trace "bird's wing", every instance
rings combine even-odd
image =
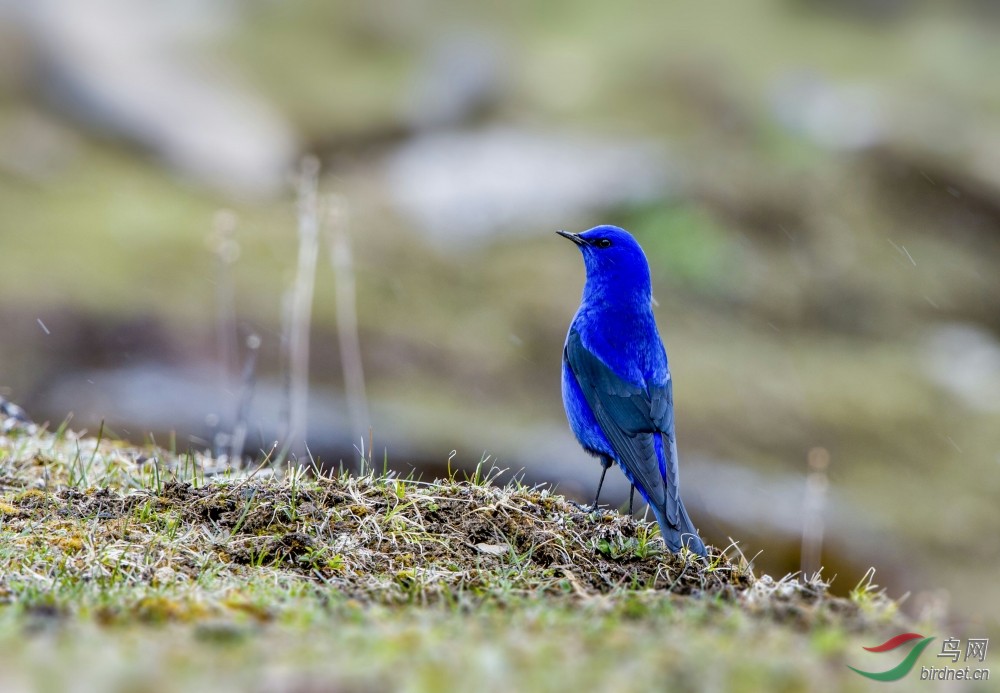
[[[673,433],[672,390],[670,380],[645,387],[628,382],[619,376],[595,354],[585,347],[578,332],[571,329],[564,350],[564,355],[596,419],[617,455],[617,460],[644,489],[651,503],[662,503],[668,522],[676,528],[680,525],[680,501],[678,485],[678,465]],[[657,455],[658,436],[662,433],[669,437],[665,446],[661,442],[662,456]]]

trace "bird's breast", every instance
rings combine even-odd
[[[669,369],[666,354],[651,311],[634,311],[609,309],[585,311],[582,307],[571,327],[579,333],[584,346],[624,379],[633,384],[644,387],[651,383],[662,385],[669,381]]]

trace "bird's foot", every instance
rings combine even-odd
[[[571,500],[567,501],[577,509],[585,513],[590,514],[596,512],[603,512],[607,511],[607,508],[603,508],[596,504],[584,504]]]

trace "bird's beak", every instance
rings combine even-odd
[[[579,246],[589,245],[589,243],[578,234],[576,234],[562,230],[555,232],[561,236],[570,240]]]

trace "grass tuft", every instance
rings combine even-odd
[[[866,578],[847,599],[831,596],[821,575],[757,576],[735,542],[722,550],[710,546],[708,559],[665,551],[654,525],[612,512],[587,512],[546,488],[497,484],[497,472],[484,461],[466,479],[457,474],[431,482],[371,471],[359,476],[267,464],[267,458],[239,469],[211,456],[127,445],[104,432],[95,439],[63,427],[56,433],[25,424],[0,433],[0,647],[0,664],[30,653],[33,633],[68,632],[60,650],[68,661],[101,658],[100,652],[128,651],[137,638],[155,651],[168,647],[180,661],[163,690],[179,690],[181,678],[193,687],[208,685],[205,670],[189,668],[205,658],[222,667],[203,647],[235,648],[232,690],[267,666],[275,652],[315,652],[314,659],[298,660],[305,671],[325,671],[336,680],[413,685],[414,690],[440,690],[442,666],[462,680],[489,651],[509,664],[499,689],[516,690],[547,681],[561,691],[567,680],[551,675],[551,657],[569,657],[561,648],[574,648],[580,686],[630,658],[661,662],[647,671],[651,686],[666,680],[664,665],[696,681],[713,646],[728,652],[727,669],[713,672],[739,691],[748,671],[757,671],[758,682],[772,680],[764,661],[804,682],[843,656],[853,641],[902,626],[896,604]],[[116,682],[137,680],[126,659],[106,658],[108,670],[88,669],[91,689],[116,690]],[[464,652],[443,665],[439,651]],[[354,664],[371,660],[383,667],[359,669]],[[75,682],[73,669],[66,666],[64,684]],[[40,665],[37,680],[56,674]],[[155,679],[156,666],[137,679]]]
[[[734,544],[724,550],[710,548],[708,559],[667,552],[651,524],[612,512],[586,512],[545,488],[496,484],[497,471],[484,459],[469,476],[428,482],[369,471],[361,477],[290,467],[283,471],[256,465],[238,469],[196,452],[178,455],[150,446],[140,449],[107,438],[103,428],[96,439],[63,428],[54,435],[38,429],[13,431],[0,442],[7,450],[0,468],[0,514],[6,554],[0,589],[8,599],[26,606],[40,599],[70,611],[84,611],[105,596],[94,584],[111,585],[145,596],[150,589],[169,590],[203,583],[207,573],[212,585],[239,585],[258,572],[366,604],[431,603],[470,604],[530,597],[575,602],[597,598],[626,599],[631,592],[733,602],[749,612],[801,624],[840,622],[861,628],[890,611],[887,599],[866,582],[847,600],[831,597],[821,576],[758,577]],[[229,599],[195,590],[210,612],[226,609]]]

